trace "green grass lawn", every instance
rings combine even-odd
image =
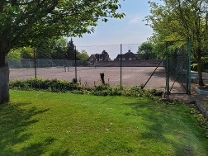
[[[190,113],[190,108],[182,104],[174,105],[170,105],[162,103],[158,103],[147,98],[119,97],[112,97],[108,96],[104,97],[66,93],[56,93],[36,91],[21,91],[11,90],[11,103],[9,104],[0,106],[0,156],[37,156],[42,155],[49,156],[57,156],[61,155],[66,156],[71,155],[80,156],[90,156],[94,155],[103,156],[111,155],[125,156],[130,155],[137,156],[156,155],[160,156],[164,155],[177,156],[206,156],[208,152],[208,139],[206,139],[202,129],[198,125],[197,121]]]

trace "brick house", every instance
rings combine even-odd
[[[92,63],[96,62],[96,61],[100,62],[100,61],[104,62],[111,61],[111,60],[108,53],[104,50],[103,51],[101,54],[92,54],[88,59],[89,62]]]
[[[122,61],[127,61],[138,60],[137,56],[132,52],[129,50],[127,53],[123,54],[118,54],[117,57],[113,60],[116,61],[120,61],[122,58]]]

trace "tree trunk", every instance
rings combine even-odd
[[[10,98],[9,91],[9,69],[7,63],[5,66],[1,66],[0,69],[0,104],[4,103],[9,102],[9,96]]]
[[[6,56],[10,50],[11,46],[10,45],[10,41],[4,37],[0,36],[0,104],[4,103],[9,102],[9,97],[10,99],[9,92],[9,68],[7,63],[6,62]]]
[[[202,74],[202,61],[200,56],[198,56],[197,63],[198,79],[198,85],[200,86],[204,86],[204,84]]]

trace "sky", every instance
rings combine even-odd
[[[139,45],[147,40],[147,38],[151,36],[153,32],[151,28],[145,25],[147,23],[144,21],[145,16],[149,15],[150,8],[149,7],[148,0],[120,0],[121,6],[120,12],[123,12],[127,15],[122,19],[109,19],[108,23],[102,22],[98,22],[98,26],[95,28],[95,32],[91,34],[84,34],[82,38],[73,38],[74,43],[79,51],[83,50],[87,51],[88,55],[97,53],[101,53],[105,49],[109,54],[111,59],[114,59],[120,51],[120,44],[122,44],[124,53],[130,50],[135,53],[136,53]]]

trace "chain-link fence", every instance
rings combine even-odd
[[[134,86],[141,86],[145,84],[145,87],[150,88],[165,88],[166,81],[165,74],[165,70],[163,66],[163,62],[160,60],[142,60],[136,55],[138,50],[139,44],[129,44],[124,45],[105,45],[83,46],[73,47],[73,53],[68,52],[65,59],[45,59],[47,58],[42,59],[38,58],[30,59],[21,59],[17,61],[12,60],[8,59],[8,63],[10,68],[10,80],[25,79],[30,79],[31,77],[49,79],[58,79],[72,81],[75,77],[81,85],[90,86],[94,86],[103,83],[102,77],[104,81],[112,86],[122,85],[127,87]],[[86,61],[77,60],[76,54],[74,51],[84,51],[88,53],[89,57]],[[71,55],[76,55],[72,57]],[[73,61],[73,57],[75,58]],[[156,67],[158,67],[156,71]]]
[[[166,86],[167,86],[167,93],[183,93],[190,94],[191,92],[191,67],[190,63],[191,49],[190,41],[188,41],[178,48],[175,48],[172,52],[167,54],[166,62],[165,64],[167,72]],[[176,42],[168,43],[167,41],[166,45],[167,51],[168,53],[168,46],[171,46],[175,44],[180,41],[174,41]]]

